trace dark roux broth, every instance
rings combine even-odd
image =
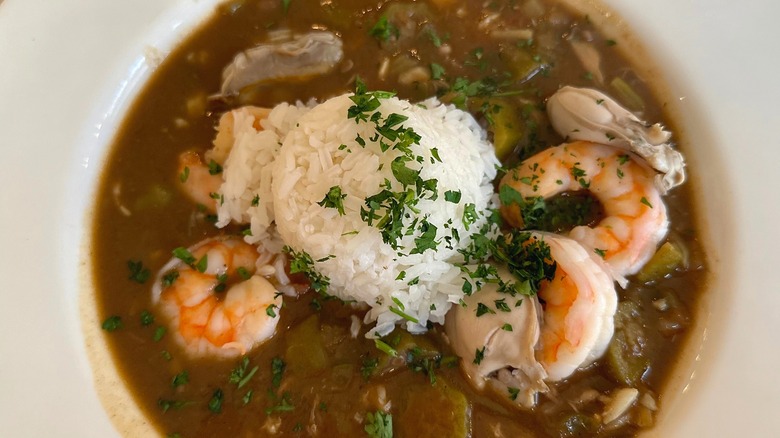
[[[444,436],[447,429],[436,429],[436,418],[451,422],[446,404],[437,404],[437,394],[451,390],[465,394],[469,404],[468,428],[473,437],[520,436],[634,435],[640,428],[633,421],[619,429],[590,429],[577,426],[571,401],[587,387],[606,393],[621,386],[603,360],[553,386],[551,396],[542,396],[535,411],[520,411],[493,395],[475,392],[456,367],[444,360],[435,369],[435,386],[430,376],[405,365],[365,378],[360,369],[372,360],[387,361],[362,329],[356,340],[349,336],[352,307],[306,294],[298,299],[286,298],[276,336],[248,354],[249,368],[258,367],[256,374],[240,389],[228,379],[241,360],[192,359],[167,335],[154,339],[166,322],[159,315],[151,326],[140,324],[143,311],[155,312],[150,291],[155,273],[170,259],[172,248],[189,246],[209,236],[239,233],[237,226],[217,230],[208,214],[184,196],[178,187],[177,158],[182,151],[210,149],[221,111],[246,104],[270,107],[284,101],[323,99],[349,91],[358,75],[373,89],[396,90],[400,97],[415,101],[438,94],[445,100],[458,100],[453,85],[458,77],[493,85],[503,104],[512,107],[522,129],[504,162],[509,167],[532,153],[564,141],[551,131],[543,110],[544,99],[563,84],[598,87],[613,95],[608,82],[619,76],[644,102],[641,114],[646,120],[665,121],[662,107],[612,47],[621,42],[605,40],[587,20],[553,4],[516,1],[471,2],[416,2],[411,35],[400,34],[398,41],[380,42],[368,34],[381,15],[402,3],[348,0],[332,1],[292,0],[286,14],[280,1],[230,1],[165,60],[138,97],[116,139],[101,184],[93,232],[93,263],[102,317],[120,316],[123,327],[107,335],[120,371],[144,412],[162,433],[184,437],[215,436],[293,436],[365,436],[363,420],[367,412],[376,411],[377,391],[386,391],[396,436]],[[636,320],[643,332],[643,352],[650,361],[638,387],[657,396],[672,372],[705,281],[706,270],[691,208],[691,188],[687,184],[666,197],[671,223],[670,238],[687,248],[689,263],[666,278],[644,285],[633,281],[627,290],[619,290],[621,301],[637,303],[640,315]],[[222,103],[205,98],[219,91],[222,70],[236,53],[266,40],[270,31],[286,28],[303,33],[313,27],[333,30],[344,40],[345,60],[334,72],[314,79],[249,89],[237,98]],[[288,342],[285,334],[312,317],[328,357],[320,369],[307,369],[285,358]],[[605,85],[596,84],[592,73],[584,70],[566,42],[570,37],[589,42],[601,52]],[[533,40],[497,39],[477,27],[480,20],[496,12],[506,28],[533,29]],[[429,65],[438,63],[446,73],[442,79],[405,84],[398,81],[398,69]],[[493,133],[490,96],[472,96],[463,104]],[[444,358],[453,355],[438,327],[414,340]],[[654,301],[671,295],[677,302],[678,329],[668,331]],[[529,79],[516,77],[517,52],[544,67]],[[128,279],[128,260],[139,261],[153,274],[144,284]],[[278,388],[272,382],[272,358],[284,358],[288,364]],[[576,408],[577,416],[595,417],[599,404]],[[217,390],[223,395],[219,414],[208,407]],[[171,379],[186,370],[190,382],[174,388]],[[391,59],[390,73],[381,79],[378,74],[383,58]],[[437,47],[437,37],[450,52]]]

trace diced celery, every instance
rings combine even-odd
[[[312,375],[326,368],[329,364],[328,358],[320,332],[320,327],[319,318],[316,314],[311,316],[296,326],[290,329],[287,335],[287,348],[285,354],[285,361],[288,365],[288,368],[292,373],[300,375]]]
[[[684,255],[676,243],[666,242],[661,246],[643,268],[637,273],[637,280],[643,283],[660,279],[671,274],[678,268],[684,264]]]
[[[617,100],[626,106],[629,110],[636,111],[641,111],[645,109],[645,105],[644,101],[625,80],[619,77],[615,77],[611,82],[610,85],[617,95],[616,96]]]
[[[609,371],[616,380],[629,386],[634,386],[638,384],[649,365],[649,361],[645,355],[644,347],[646,338],[643,327],[638,323],[639,309],[637,304],[632,301],[624,301],[619,303],[615,318],[615,332],[607,350],[606,361]]]
[[[492,121],[488,128],[493,134],[493,142],[497,157],[501,160],[507,159],[523,136],[523,121],[520,117],[516,108],[512,103],[505,99],[489,99],[485,109],[486,115]]]

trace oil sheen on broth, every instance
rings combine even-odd
[[[463,375],[442,327],[434,326],[426,334],[412,335],[398,328],[382,341],[400,354],[392,358],[363,335],[371,328],[363,325],[357,338],[350,335],[355,307],[308,292],[296,298],[286,297],[274,338],[237,359],[191,358],[173,341],[164,318],[157,312],[150,293],[154,276],[171,257],[171,249],[190,246],[210,236],[241,235],[242,227],[215,228],[213,215],[183,195],[176,168],[179,154],[187,150],[205,151],[211,147],[219,117],[227,110],[250,104],[270,108],[279,103],[325,99],[353,90],[358,76],[373,90],[395,90],[401,98],[415,102],[434,96],[467,109],[486,127],[506,168],[564,140],[551,129],[544,110],[545,99],[563,85],[597,88],[646,120],[674,126],[647,87],[614,49],[622,42],[604,39],[586,17],[576,15],[559,5],[541,0],[476,2],[433,0],[429,2],[273,1],[246,0],[225,2],[207,23],[166,58],[139,97],[119,132],[102,181],[93,231],[95,278],[104,325],[120,371],[147,416],[166,436],[386,436],[365,427],[391,418],[395,437],[461,436],[486,437],[543,436],[630,436],[654,424],[657,408],[663,409],[663,387],[673,369],[706,279],[706,267],[690,206],[691,185],[680,186],[664,198],[671,223],[664,248],[624,289],[617,287],[619,302],[615,320],[616,330],[607,353],[595,363],[550,387],[532,410],[523,410],[493,393],[476,391]],[[219,92],[222,71],[236,53],[268,40],[280,28],[304,34],[314,28],[338,33],[344,45],[344,60],[331,72],[312,78],[251,87],[228,99],[209,98]],[[574,191],[549,200],[535,227],[555,232],[598,222],[604,211],[594,198]],[[622,388],[638,388],[640,396],[618,421],[602,425],[605,408]],[[600,60],[596,71],[586,61],[595,52]],[[391,415],[377,419],[375,413],[384,409]]]

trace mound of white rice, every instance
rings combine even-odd
[[[399,321],[411,332],[425,331],[428,321],[442,324],[447,310],[462,298],[463,275],[458,265],[464,261],[457,250],[467,246],[473,233],[478,232],[486,222],[486,210],[491,206],[497,159],[484,131],[469,114],[432,99],[416,105],[396,98],[381,99],[381,105],[367,116],[377,112],[381,115],[376,123],[369,120],[358,123],[346,115],[353,103],[349,95],[341,95],[309,109],[299,106],[279,105],[262,124],[266,131],[257,132],[236,120],[236,142],[225,166],[224,203],[219,210],[219,220],[251,222],[252,243],[273,237],[272,222],[284,243],[299,253],[306,253],[314,260],[313,269],[330,280],[327,292],[344,300],[365,303],[371,308],[366,317],[367,324],[376,320],[375,335],[388,334]],[[360,209],[369,210],[366,199],[383,191],[398,193],[409,189],[414,193],[411,207],[405,207],[401,237],[385,243],[376,219],[370,226]],[[392,147],[394,141],[383,140],[391,146],[382,152],[377,128],[392,113],[409,118],[395,127],[410,128],[421,138],[405,153]],[[406,170],[419,171],[420,181],[436,182],[434,190],[417,190],[414,184],[405,188],[393,173],[393,163],[402,154],[413,159],[405,164]],[[343,205],[324,202],[334,186],[341,191]],[[254,139],[239,140],[239,132],[249,132]],[[378,209],[375,213],[382,217],[387,210]]]

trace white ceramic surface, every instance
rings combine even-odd
[[[80,327],[78,297],[81,246],[86,237],[84,218],[106,144],[149,64],[143,58],[146,46],[169,47],[209,6],[211,0],[0,0],[0,193],[0,385],[0,436],[106,437],[115,433],[95,394]],[[613,0],[608,2],[632,25],[661,66],[680,107],[684,127],[696,142],[691,166],[708,211],[719,288],[711,305],[710,329],[695,378],[664,421],[663,436],[777,436],[774,418],[780,407],[780,382],[773,372],[780,356],[775,334],[780,332],[780,292],[773,273],[779,264],[780,232],[775,224],[780,188],[780,148],[772,129],[779,126],[780,64],[775,46],[780,37],[780,27],[774,23],[780,4],[766,0],[743,2],[720,0]]]

